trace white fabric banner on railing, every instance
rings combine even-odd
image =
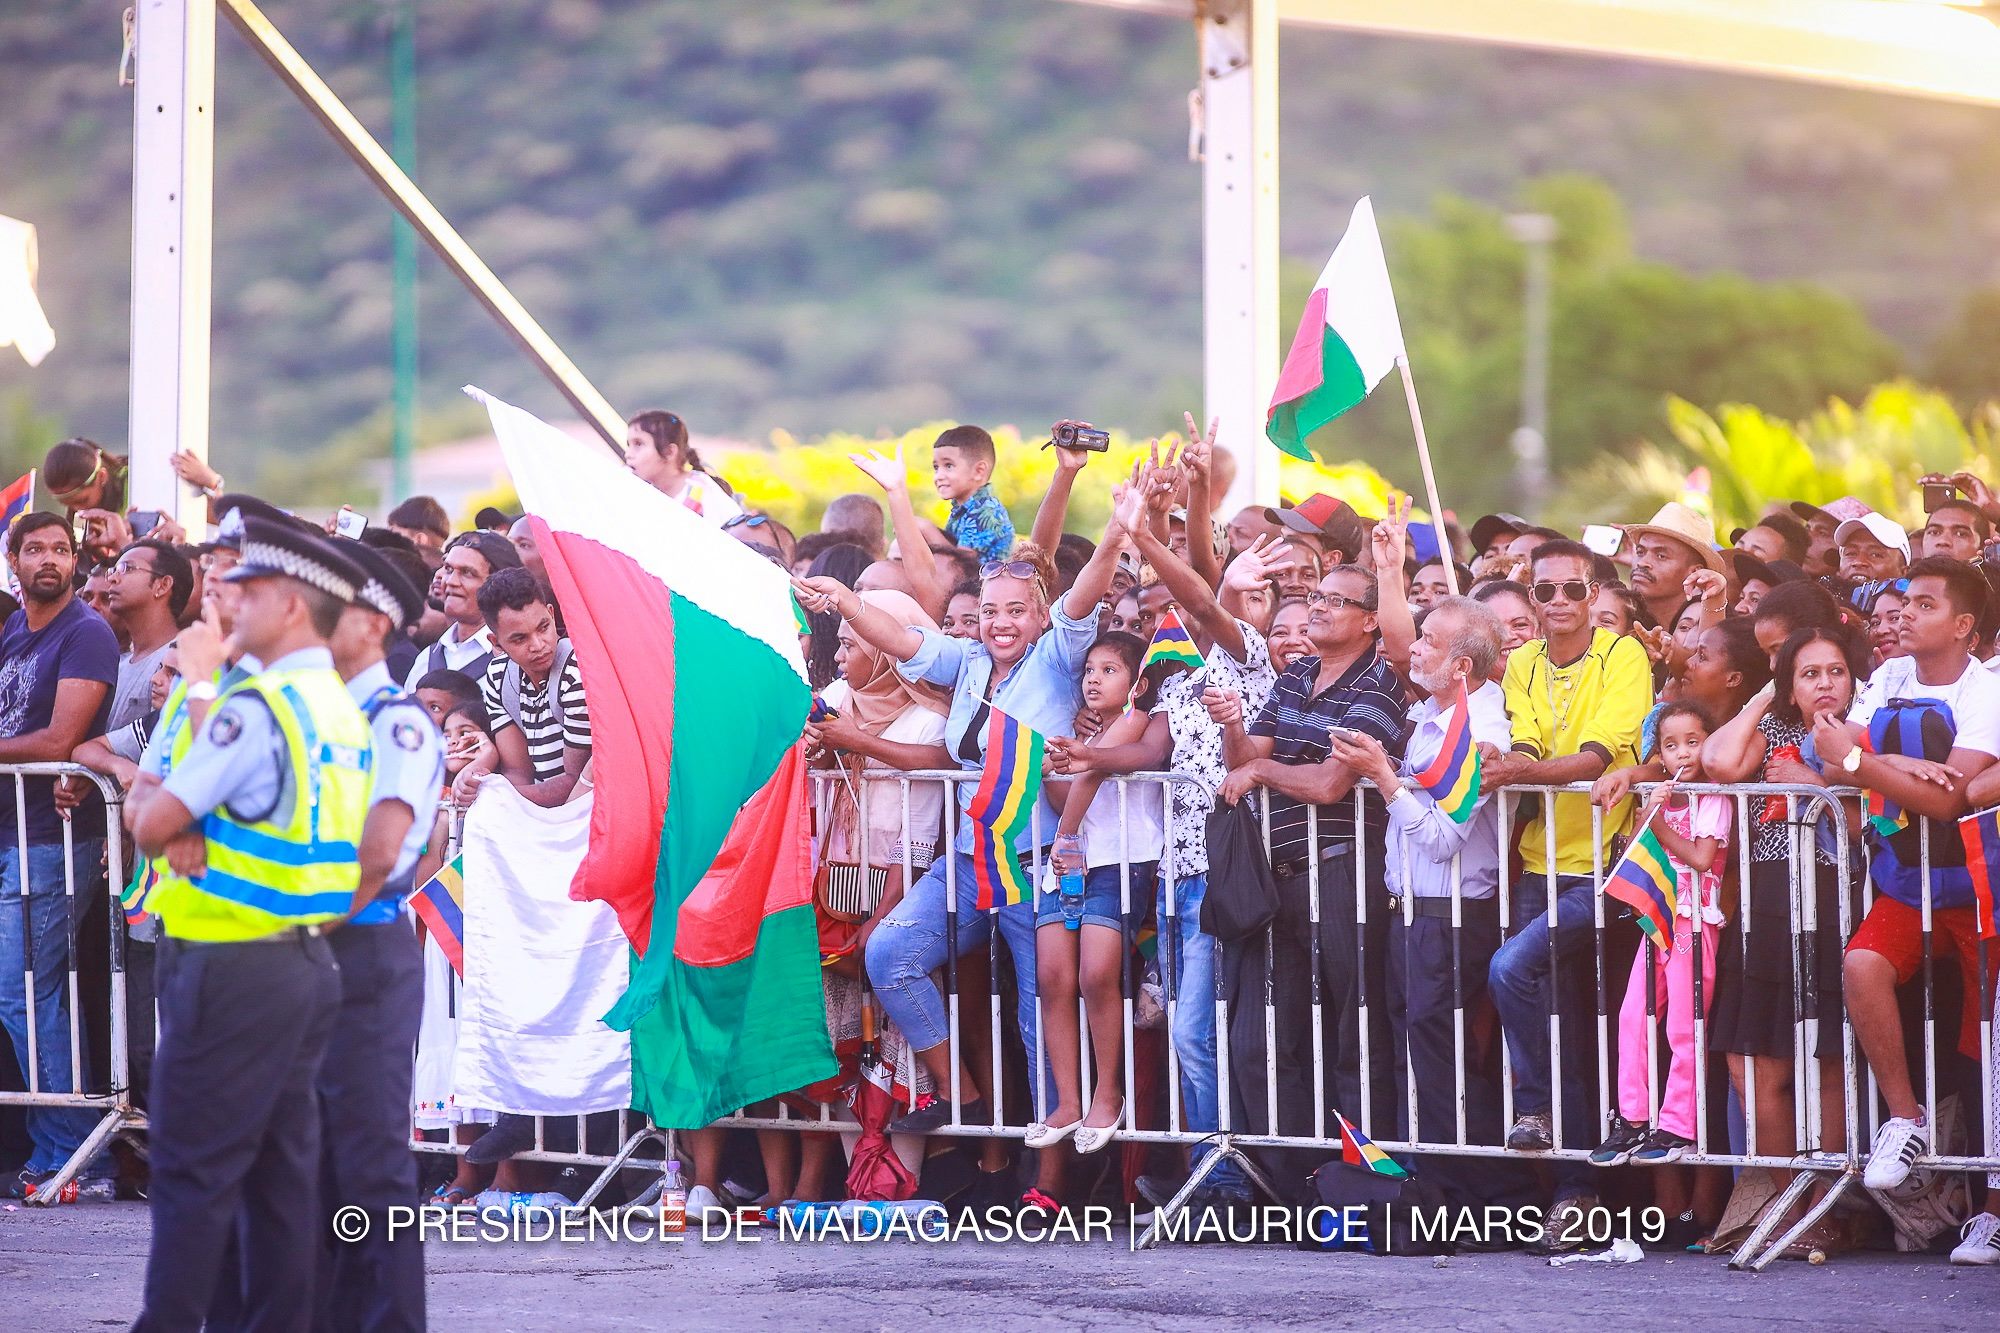
[[[568,887],[588,845],[591,801],[588,794],[552,810],[533,805],[498,777],[487,780],[467,815],[463,836],[465,968],[453,1089],[458,1104],[526,1114],[567,1115],[627,1108],[632,1100],[630,1039],[599,1021],[626,991],[629,975],[629,944],[608,904],[572,901]]]

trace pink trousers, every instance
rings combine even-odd
[[[1687,1139],[1695,1139],[1695,1083],[1703,1068],[1702,1053],[1695,1048],[1694,1032],[1693,948],[1690,919],[1676,916],[1672,954],[1653,949],[1654,1019],[1664,1018],[1671,1055],[1666,1083],[1660,1097],[1659,1126]],[[1648,951],[1643,942],[1635,960],[1620,1012],[1618,1101],[1620,1114],[1630,1123],[1646,1125],[1650,1115],[1647,999]],[[1713,1013],[1718,926],[1704,924],[1701,946],[1703,1014]]]

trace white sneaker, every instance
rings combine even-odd
[[[727,1213],[727,1207],[713,1189],[697,1184],[689,1190],[685,1207],[685,1216],[694,1234],[702,1234],[701,1219],[709,1212]]]
[[[1901,1185],[1909,1176],[1918,1159],[1929,1153],[1928,1128],[1924,1122],[1902,1118],[1890,1118],[1880,1128],[1873,1144],[1863,1179],[1864,1186],[1871,1190],[1891,1190]]]
[[[1950,1261],[1953,1265],[1970,1266],[1984,1266],[2000,1264],[2000,1217],[1990,1212],[1982,1212],[1969,1219],[1961,1230],[1962,1242],[1951,1252]]]

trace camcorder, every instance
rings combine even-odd
[[[1054,427],[1051,442],[1058,447],[1103,452],[1109,451],[1109,433],[1081,423],[1066,422]]]

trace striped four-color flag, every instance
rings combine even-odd
[[[1336,1110],[1335,1114],[1341,1130],[1342,1160],[1349,1165],[1361,1166],[1375,1173],[1395,1178],[1407,1177],[1406,1170]]]
[[[12,527],[13,522],[27,512],[32,502],[37,472],[33,470],[0,491],[0,532]]]
[[[1678,874],[1649,822],[1634,838],[1626,852],[1605,882],[1604,894],[1631,907],[1637,915],[1639,924],[1659,950],[1671,949],[1674,918],[1678,910]]]
[[[151,918],[145,907],[147,897],[160,878],[154,863],[151,858],[140,858],[131,878],[120,894],[121,906],[128,927],[141,925]]]
[[[990,709],[982,777],[966,810],[971,822],[972,853],[977,890],[976,909],[983,910],[1030,901],[1033,891],[1015,853],[1017,839],[1029,826],[1041,787],[1044,737],[997,708]]]
[[[1993,881],[1996,871],[1995,860],[2000,857],[2000,807],[1968,815],[1958,822],[1967,857],[1967,866],[1973,884],[1975,914],[1980,938],[1992,938],[2000,934],[2000,923],[1996,923],[1996,914]]]
[[[1142,661],[1141,673],[1160,662],[1178,663],[1197,671],[1205,665],[1205,659],[1175,609],[1170,607],[1164,611]]]
[[[1464,824],[1471,818],[1480,793],[1481,760],[1473,740],[1470,721],[1470,704],[1465,682],[1461,678],[1452,707],[1452,715],[1436,757],[1426,768],[1414,775],[1414,780],[1432,797],[1439,809],[1455,823]]]
[[[443,866],[413,894],[408,903],[459,976],[464,976],[463,941],[464,923],[463,852]]]
[[[1866,823],[1868,827],[1883,837],[1888,837],[1909,828],[1909,816],[1900,805],[1879,791],[1868,789],[1864,791]],[[1864,752],[1874,754],[1883,753],[1882,744],[1887,739],[1886,728],[1891,721],[1905,717],[1912,719],[1911,725],[1920,725],[1921,714],[1897,709],[1893,719],[1891,711],[1885,709],[1875,714],[1868,729],[1860,735],[1859,744]],[[1903,740],[1908,748],[1896,752],[1922,755],[1921,732],[1914,732]]]

